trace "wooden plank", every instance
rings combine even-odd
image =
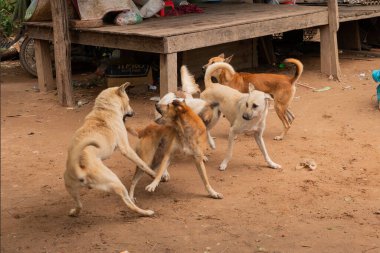
[[[144,52],[159,53],[164,53],[164,38],[155,38],[139,36],[121,36],[117,34],[104,34],[87,31],[81,31],[81,32],[70,30],[70,39],[72,43],[88,45],[105,47],[122,49],[140,51]],[[39,27],[33,26],[27,26],[28,35],[33,38],[44,40],[53,40],[53,28],[46,26]]]
[[[358,21],[354,21],[341,23],[340,28],[338,34],[338,47],[341,49],[361,50],[361,43],[359,27]]]
[[[173,92],[177,91],[177,53],[173,53],[171,54],[161,54],[160,57],[160,96],[162,97],[169,92]]]
[[[230,42],[235,41],[254,38],[281,32],[284,32],[292,30],[318,26],[328,24],[328,15],[326,11],[322,13],[317,13],[285,18],[278,20],[271,20],[263,22],[246,24],[224,28],[203,31],[194,33],[168,37],[167,40],[166,52],[169,53],[182,51]]]
[[[345,6],[340,6],[339,9],[339,21],[342,22],[346,22],[356,20],[366,19],[376,17],[380,17],[380,5],[374,5],[370,6],[349,6],[351,7]]]
[[[321,72],[326,74],[340,81],[341,79],[341,73],[339,63],[338,53],[337,34],[337,30],[339,27],[338,17],[337,10],[338,12],[337,4],[337,0],[328,0],[329,12],[329,25],[320,27],[321,39],[320,37],[321,43]]]
[[[51,6],[53,22],[54,32],[54,51],[55,57],[56,79],[58,94],[59,101],[62,105],[72,107],[74,106],[73,90],[71,80],[71,46],[70,42],[68,26],[67,6],[66,0],[56,0],[51,2]]]
[[[52,60],[50,57],[50,48],[49,41],[43,40],[39,40],[35,39],[34,41],[35,55],[36,64],[38,80],[39,90],[43,92],[46,92],[54,89],[55,87],[55,83],[53,78],[52,65]]]

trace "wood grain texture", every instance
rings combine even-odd
[[[35,55],[36,64],[38,80],[39,90],[43,92],[49,91],[54,89],[55,87],[55,83],[53,78],[52,65],[52,60],[50,57],[50,48],[49,41],[43,40],[39,40],[35,39],[34,41]]]
[[[170,54],[161,54],[160,57],[160,96],[162,97],[169,92],[173,92],[177,91],[177,53],[172,53]]]
[[[73,90],[71,80],[71,45],[69,35],[69,28],[67,12],[67,5],[66,0],[56,0],[51,2],[51,7],[53,20],[54,34],[54,53],[55,57],[56,79],[58,94],[59,101],[62,105],[72,107],[74,106]]]

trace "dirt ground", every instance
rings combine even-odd
[[[72,110],[59,106],[55,92],[38,93],[32,88],[38,83],[21,69],[18,62],[1,62],[1,252],[119,252],[125,250],[132,252],[367,252],[380,252],[380,112],[376,109],[374,100],[375,84],[370,76],[370,70],[380,67],[380,59],[360,60],[341,59],[343,78],[341,83],[330,81],[319,73],[319,58],[304,58],[305,70],[300,82],[319,88],[331,86],[331,90],[317,93],[299,86],[292,107],[296,119],[286,139],[280,142],[272,140],[281,131],[281,123],[271,108],[264,139],[272,159],[284,167],[280,170],[269,169],[252,137],[244,135],[238,137],[232,161],[226,171],[222,172],[217,169],[226,152],[228,128],[227,120],[223,119],[212,132],[216,139],[217,147],[216,151],[208,150],[209,161],[206,165],[212,187],[225,195],[223,200],[209,199],[192,160],[185,158],[172,161],[170,181],[159,186],[154,194],[143,190],[150,180],[146,175],[137,187],[136,195],[139,207],[157,212],[153,218],[141,217],[129,210],[117,196],[93,190],[83,190],[82,197],[84,210],[79,218],[71,218],[66,215],[75,204],[65,191],[62,178],[68,144],[74,131],[78,128],[93,105],[92,101],[99,89],[76,90],[76,96],[91,100],[89,104]],[[153,116],[153,102],[143,95],[131,94],[131,104],[137,114],[128,123],[135,126],[145,126]],[[128,187],[134,171],[134,165],[117,152],[106,162]],[[295,168],[305,158],[314,159],[318,166],[315,171]],[[130,136],[133,145],[137,140]],[[359,73],[365,73],[365,77],[359,77]]]

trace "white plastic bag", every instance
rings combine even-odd
[[[149,18],[151,17],[160,11],[165,5],[164,1],[160,0],[149,0],[140,10],[140,12],[143,18]]]

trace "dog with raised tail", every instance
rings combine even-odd
[[[225,170],[232,157],[233,147],[236,134],[239,134],[245,132],[253,132],[254,137],[269,167],[276,169],[281,168],[280,165],[272,161],[268,154],[263,138],[263,133],[265,129],[266,119],[268,113],[269,103],[272,99],[270,95],[254,89],[254,85],[249,84],[249,93],[242,93],[228,86],[217,83],[213,83],[211,79],[213,73],[218,70],[228,71],[232,74],[236,72],[230,64],[222,62],[218,62],[208,66],[204,78],[206,89],[201,93],[200,97],[207,101],[215,101],[219,103],[219,108],[231,125],[229,132],[228,143],[228,149],[226,157],[220,165],[219,170]]]
[[[303,71],[303,64],[297,59],[290,58],[283,61],[286,63],[290,63],[296,65],[296,70],[294,76],[289,76],[281,74],[255,73],[235,72],[231,72],[225,69],[220,69],[213,72],[212,76],[216,78],[220,84],[226,85],[243,93],[248,93],[249,89],[249,83],[254,84],[255,89],[270,94],[274,100],[274,108],[284,127],[282,133],[274,138],[276,140],[282,140],[290,127],[295,118],[294,114],[289,109],[290,104],[292,101],[296,91],[296,87],[295,84],[300,77]],[[227,58],[225,58],[224,54],[220,54],[219,56],[210,58],[207,64],[203,66],[204,72],[210,66],[215,63],[221,62],[230,63],[233,57],[233,55]]]

